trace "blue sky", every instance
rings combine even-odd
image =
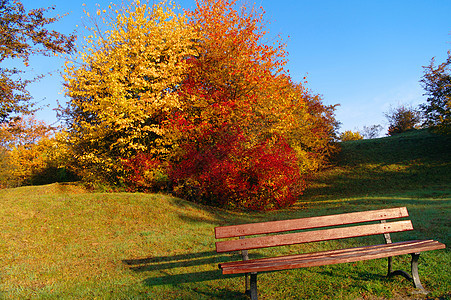
[[[270,38],[280,34],[287,44],[289,54],[287,67],[293,79],[298,82],[306,75],[308,82],[307,87],[315,93],[323,95],[325,104],[340,104],[336,112],[337,119],[342,123],[340,131],[361,129],[365,126],[380,124],[387,127],[384,112],[401,104],[415,105],[425,102],[424,92],[419,82],[423,73],[423,66],[428,64],[433,56],[439,64],[444,61],[447,51],[451,49],[451,0],[381,0],[375,1],[359,0],[295,0],[255,0],[256,5],[262,5],[266,13]],[[59,73],[62,69],[64,62],[58,59],[34,57],[31,62],[33,72],[54,74],[29,87],[36,100],[49,107],[38,113],[38,117],[49,123],[56,121],[56,114],[52,109],[56,107],[56,100],[63,104],[66,100],[62,92],[62,79]],[[121,3],[121,1],[55,0],[23,0],[26,9],[51,6],[56,6],[55,14],[70,13],[56,24],[55,28],[64,33],[70,33],[76,29],[76,24],[82,39],[82,25],[83,9],[95,12],[97,2],[102,7],[107,7],[110,2]],[[177,3],[184,8],[189,9],[194,7],[194,0],[178,0]]]

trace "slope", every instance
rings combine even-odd
[[[227,211],[194,204],[168,195],[133,193],[92,193],[75,184],[56,184],[0,190],[0,299],[244,299],[242,277],[221,275],[217,263],[237,259],[237,254],[215,254],[213,227],[221,225],[304,217],[398,206],[407,206],[414,224],[415,232],[393,235],[394,240],[433,238],[450,245],[450,209],[449,140],[419,130],[396,137],[342,144],[343,151],[335,167],[325,171],[313,181],[311,190],[302,197],[297,205],[287,210],[261,213]],[[386,263],[383,259],[365,262],[261,274],[259,281],[261,295],[270,299],[391,299],[423,299],[426,297],[415,294],[411,284],[402,278],[384,279]],[[426,288],[433,292],[427,297],[449,299],[451,287],[450,248],[423,254],[420,263],[420,275]],[[251,253],[251,258],[328,249],[328,243],[319,243],[312,246],[301,245],[282,249],[275,254],[272,249],[258,250]],[[396,267],[408,268],[409,257],[395,258]],[[359,241],[342,241],[343,246],[359,246]]]

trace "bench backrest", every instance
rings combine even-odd
[[[408,217],[408,213],[406,207],[394,208],[350,213],[306,218],[237,225],[218,227],[215,228],[215,235],[217,239],[223,238],[240,237],[276,233],[284,233],[276,235],[269,235],[216,242],[216,252],[224,252],[262,248],[287,245],[330,240],[372,235],[379,234],[386,234],[414,229],[410,220],[396,221],[387,223],[386,220]],[[382,223],[324,229],[326,227],[355,224],[378,221]],[[285,232],[321,228],[323,229],[290,233]]]

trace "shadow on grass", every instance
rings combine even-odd
[[[199,266],[202,265],[212,265],[216,266],[220,263],[235,260],[238,258],[233,254],[220,255],[214,251],[204,251],[206,252],[191,253],[178,255],[168,256],[151,257],[136,259],[128,259],[123,261],[132,271],[137,272],[164,271],[162,270],[176,269]],[[145,285],[152,286],[158,285],[175,284],[189,283],[216,280],[221,280],[229,278],[242,277],[242,274],[224,275],[219,268],[217,270],[194,272],[171,275],[167,275],[159,277],[151,277],[144,280]]]
[[[386,282],[390,281],[390,280],[395,277],[388,277],[385,275],[363,271],[354,271],[346,273],[341,270],[337,271],[338,272],[333,272],[329,270],[323,270],[325,271],[320,271],[316,273],[321,274],[332,278],[335,280],[340,280],[340,278],[343,280],[350,278],[357,281],[372,281],[370,282],[377,281]]]
[[[230,278],[243,277],[243,275],[239,274],[225,275],[221,273],[221,270],[217,270],[205,271],[179,274],[156,277],[151,277],[144,280],[144,284],[148,286],[166,285],[171,284],[173,285],[178,284],[193,283],[206,281],[217,280],[222,280]]]
[[[149,277],[143,280],[143,285],[150,287],[166,285],[177,286],[183,284],[197,283],[218,280],[224,280],[230,278],[243,277],[243,274],[224,275],[219,268],[216,270],[196,271],[194,267],[202,265],[210,265],[214,263],[215,267],[218,263],[232,260],[231,255],[219,255],[214,251],[207,251],[202,252],[168,256],[150,257],[138,259],[123,260],[123,263],[129,266],[129,268],[135,272],[147,272],[156,271],[155,276]],[[196,295],[196,297],[212,299],[249,299],[243,293],[223,288],[219,289],[196,284],[194,288],[190,287],[191,295]],[[189,272],[177,274],[170,274],[172,269],[176,271],[182,270],[187,267],[191,267],[194,272]],[[159,276],[163,273],[166,275]]]
[[[194,291],[196,293],[186,297],[177,297],[177,299],[230,299],[245,300],[249,300],[249,296],[248,298],[244,293],[233,291],[227,289],[221,288],[222,289],[215,288],[211,289],[210,287],[206,289],[204,288],[194,288],[190,291]]]
[[[129,266],[130,269],[136,272],[144,272],[162,270],[177,268],[198,266],[202,265],[215,264],[233,260],[232,255],[219,255],[214,251],[204,251],[206,252],[191,253],[178,255],[168,256],[149,257],[145,258],[123,260],[123,263]]]
[[[171,198],[171,203],[179,207],[178,213],[180,219],[189,224],[208,224],[216,226],[220,226],[244,224],[258,222],[268,221],[268,213],[255,211],[243,213],[242,211],[236,211],[230,210],[189,201],[178,198]],[[190,213],[193,209],[202,211],[209,214],[212,218]]]

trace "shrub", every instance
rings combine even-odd
[[[19,185],[20,183],[14,176],[14,171],[15,167],[10,157],[10,151],[7,150],[1,147],[0,148],[0,188],[14,187]]]
[[[28,184],[45,184],[55,182],[61,182],[78,180],[78,177],[71,171],[70,167],[71,155],[65,142],[65,132],[60,132],[54,135],[54,129],[43,122],[35,120],[33,116],[28,118],[17,118],[10,122],[1,124],[0,129],[0,187],[13,187]]]
[[[124,170],[124,180],[127,186],[128,190],[135,191],[159,191],[168,187],[168,178],[165,166],[161,161],[149,153],[142,153],[137,154],[136,156],[130,159],[124,159],[122,162]]]
[[[46,167],[49,161],[47,157],[50,142],[51,128],[43,122],[38,122],[33,117],[25,118],[17,117],[9,122],[0,124],[0,154],[1,164],[0,177],[1,185],[6,187],[17,186],[31,183],[32,177]]]
[[[9,186],[32,185],[38,185],[59,182],[75,181],[79,179],[77,175],[70,170],[70,166],[67,157],[64,152],[64,145],[60,144],[57,137],[45,137],[34,143],[25,145],[17,145],[8,152],[9,163],[8,168],[10,174],[8,176],[9,184],[4,184]]]
[[[288,206],[294,203],[305,187],[304,182],[300,174],[295,152],[280,136],[270,139],[248,148],[246,147],[247,141],[238,129],[221,129],[206,132],[200,140],[191,142],[184,145],[184,154],[178,162],[173,162],[171,166],[170,177],[175,185],[174,190],[177,196],[185,197],[193,201],[221,207],[236,208],[252,210],[267,210],[276,209]]]
[[[353,132],[349,130],[340,134],[339,138],[342,142],[349,141],[362,140],[363,138],[363,136],[358,132]]]

